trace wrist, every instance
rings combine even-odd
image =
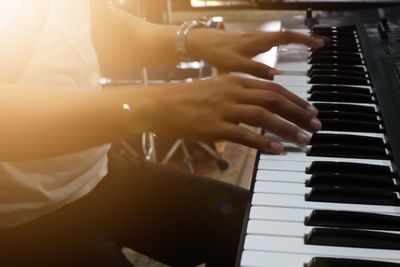
[[[202,59],[206,59],[209,57],[209,53],[214,45],[218,44],[221,34],[224,34],[225,26],[222,17],[212,17],[206,21],[207,27],[199,28],[195,28],[190,31],[187,35],[186,42],[186,47],[188,54],[197,60]]]
[[[202,19],[198,20],[185,21],[182,24],[179,28],[176,34],[175,47],[175,53],[179,56],[181,60],[186,61],[192,61],[196,59],[196,54],[190,52],[192,52],[193,51],[189,51],[189,35],[192,35],[192,32],[200,28],[204,28],[208,27],[207,23],[205,20]]]

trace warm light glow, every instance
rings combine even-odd
[[[124,110],[131,112],[132,112],[132,111],[131,107],[127,104],[123,104],[122,106]]]
[[[241,0],[231,1],[227,1],[219,0],[221,1],[213,0],[191,0],[191,3],[192,7],[209,7],[228,6],[232,6],[239,5],[248,4],[248,1]]]

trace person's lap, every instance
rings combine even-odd
[[[121,246],[129,247],[155,259],[173,266],[190,266],[205,262],[210,266],[233,266],[248,196],[247,191],[209,178],[193,176],[155,164],[124,156],[115,146],[109,156],[110,173],[94,191],[79,200],[28,224],[0,232],[0,266],[20,266],[130,266],[121,252]]]

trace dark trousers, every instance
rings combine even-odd
[[[234,266],[248,194],[246,190],[207,178],[185,174],[157,164],[145,162],[136,158],[126,156],[121,148],[115,146],[109,154],[109,174],[92,192],[80,199],[58,210],[29,223],[5,230],[0,231],[0,267],[23,266],[55,266],[107,266],[114,267],[131,266],[121,252],[121,247],[129,247],[150,257],[172,266],[192,266],[206,262],[207,266],[230,267]]]

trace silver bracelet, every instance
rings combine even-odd
[[[201,20],[196,20],[186,21],[182,23],[177,32],[176,36],[175,49],[175,53],[179,56],[182,61],[192,61],[194,60],[188,53],[186,44],[187,36],[191,29],[195,28],[199,28],[208,27],[207,22],[203,19],[199,19]]]

